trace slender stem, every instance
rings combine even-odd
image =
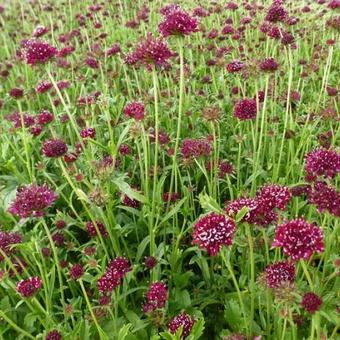
[[[31,339],[35,339],[35,337],[34,337],[27,332],[23,329],[21,328],[15,323],[1,310],[0,309],[0,314],[3,319],[13,328],[18,332]]]
[[[306,264],[304,260],[301,260],[301,264],[305,275],[309,284],[311,290],[313,290],[314,287],[313,282],[308,271]]]

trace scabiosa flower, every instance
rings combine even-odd
[[[80,264],[74,264],[70,269],[69,274],[71,278],[71,279],[76,280],[82,277],[84,273],[84,269],[82,265]]]
[[[164,67],[168,65],[168,59],[175,55],[169,48],[167,44],[164,40],[160,38],[155,38],[150,32],[146,39],[138,43],[134,51],[129,54],[125,57],[125,62],[129,65],[133,65],[137,64],[145,65],[149,68],[153,66]]]
[[[193,229],[193,244],[197,244],[201,248],[203,248],[207,250],[210,256],[216,256],[220,249],[222,245],[230,246],[232,244],[233,236],[235,232],[236,228],[235,223],[232,219],[225,215],[212,212],[202,217],[194,224]]]
[[[90,237],[95,237],[98,235],[97,231],[93,222],[90,221],[86,223],[86,228],[88,233]],[[108,236],[108,233],[104,225],[104,224],[99,221],[96,221],[96,224],[97,228],[102,236],[105,238]]]
[[[97,282],[98,290],[102,293],[108,293],[112,291],[112,289],[120,285],[123,278],[131,269],[130,265],[127,259],[123,257],[118,257],[111,261],[107,267],[105,272]]]
[[[23,51],[23,55],[25,59],[27,64],[32,65],[41,64],[45,63],[51,59],[56,55],[57,51],[57,49],[49,44],[49,43],[44,41],[33,39],[29,39],[31,40],[26,40],[22,42]]]
[[[163,282],[155,282],[150,284],[149,288],[145,295],[147,302],[143,307],[143,312],[148,313],[156,309],[164,307],[166,302],[168,298],[168,290],[166,286]]]
[[[143,103],[135,101],[133,101],[126,104],[123,111],[125,115],[138,121],[143,119],[145,115],[145,108]]]
[[[42,147],[42,152],[46,157],[55,158],[60,157],[67,153],[68,148],[67,146],[62,140],[58,139],[52,139],[45,141]]]
[[[169,192],[164,192],[162,196],[163,203],[164,202],[176,202],[180,197],[180,193],[174,192],[171,193],[171,196]]]
[[[198,31],[198,23],[197,19],[191,16],[185,11],[178,6],[177,5],[173,6],[165,6],[161,12],[164,17],[163,21],[159,25],[159,30],[161,34],[165,37],[172,35],[177,35],[182,36],[191,34]]]
[[[185,312],[183,312],[174,317],[169,323],[168,326],[170,333],[175,334],[180,327],[182,326],[182,332],[181,336],[184,337],[188,336],[195,322],[195,321],[190,315]]]
[[[9,91],[9,95],[12,97],[17,99],[22,97],[24,94],[24,90],[20,88],[13,88]]]
[[[28,279],[22,280],[18,282],[16,288],[18,293],[23,297],[30,297],[34,295],[41,287],[42,283],[42,281],[40,277],[29,277]]]
[[[45,185],[39,186],[36,184],[32,184],[30,185],[24,186],[17,188],[16,198],[8,210],[12,215],[16,215],[22,218],[26,218],[31,216],[36,217],[40,217],[44,215],[44,210],[52,205],[58,196]]]
[[[98,60],[92,57],[87,57],[85,61],[85,64],[91,68],[93,69],[97,69],[99,68],[99,64]]]
[[[119,44],[117,43],[113,45],[106,51],[106,55],[108,56],[112,56],[122,51],[121,50],[121,49]]]
[[[80,136],[83,138],[90,138],[94,139],[96,136],[96,130],[93,128],[89,127],[84,129],[80,132]]]
[[[269,288],[276,288],[287,282],[294,282],[295,278],[295,268],[294,264],[286,261],[281,261],[268,265],[265,269],[265,277],[266,283]]]
[[[267,21],[275,23],[280,21],[280,22],[284,21],[287,16],[287,12],[286,11],[281,5],[276,2],[274,2],[269,9],[265,18]]]
[[[312,314],[313,314],[320,309],[321,306],[323,301],[322,300],[319,296],[312,292],[307,292],[309,293],[305,293],[303,297],[301,302],[301,306],[308,312]]]
[[[243,62],[236,60],[235,60],[231,62],[227,65],[227,71],[230,73],[235,73],[240,71],[244,68],[245,64]]]
[[[308,203],[316,205],[318,211],[320,212],[327,211],[335,216],[340,217],[340,193],[330,186],[325,183],[321,182],[316,182],[313,188],[308,191]]]
[[[152,256],[147,256],[149,257],[145,257],[144,262],[145,266],[147,269],[151,269],[155,267],[157,264],[157,260],[156,258]]]
[[[257,110],[256,100],[252,99],[249,99],[245,98],[247,99],[242,99],[235,104],[233,112],[234,117],[235,117],[241,120],[245,120],[254,119],[256,118]]]
[[[39,93],[44,93],[46,92],[53,87],[53,84],[50,82],[46,81],[42,81],[38,83],[35,89],[36,92]]]
[[[46,334],[45,340],[62,340],[62,336],[59,331],[55,330],[50,331],[47,335]]]
[[[63,233],[64,232],[57,232],[52,235],[52,240],[53,240],[55,245],[58,247],[63,247],[65,242],[65,237]]]
[[[43,110],[37,115],[36,119],[37,123],[41,125],[45,125],[53,121],[54,117],[52,113],[47,110]]]
[[[259,66],[262,71],[269,72],[273,72],[277,70],[279,65],[278,64],[275,60],[274,58],[265,58],[259,65]]]
[[[313,180],[318,177],[322,176],[330,178],[334,178],[340,171],[340,154],[334,150],[330,150],[322,148],[317,149],[313,150],[306,155],[305,160],[305,170],[308,178]]]
[[[32,34],[33,37],[37,38],[42,36],[46,33],[48,32],[48,28],[45,27],[41,25],[37,25],[39,26],[36,26]]]
[[[14,126],[14,128],[21,128],[23,124],[24,127],[30,127],[35,124],[34,116],[30,115],[31,114],[16,112],[14,112],[9,115],[5,116],[5,119],[8,121],[12,122]]]
[[[191,157],[196,158],[204,156],[208,156],[210,155],[212,150],[210,144],[207,140],[203,139],[185,139],[182,144],[181,151],[182,156],[185,158],[189,158]]]
[[[256,195],[256,199],[261,202],[266,206],[271,209],[276,208],[281,210],[285,210],[289,201],[290,201],[292,195],[288,187],[273,184],[271,185],[266,185],[262,187],[257,191]]]
[[[22,242],[22,237],[19,233],[13,232],[6,232],[0,231],[0,248],[5,255],[10,256],[13,252],[14,254],[15,249],[13,249],[12,245],[17,244]],[[0,252],[0,263],[4,258],[4,257]]]
[[[324,252],[324,247],[323,234],[321,229],[317,226],[310,224],[302,218],[299,218],[280,225],[276,228],[274,241],[272,244],[273,247],[282,247],[285,254],[291,257],[295,261],[301,259],[307,260],[316,252]]]

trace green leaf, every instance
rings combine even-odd
[[[249,211],[249,208],[245,206],[240,210],[239,210],[235,218],[236,223],[237,222],[240,222],[243,218]]]
[[[147,201],[145,196],[135,190],[131,188],[129,184],[124,181],[123,178],[119,177],[120,178],[115,178],[113,181],[116,186],[118,187],[119,191],[126,195],[131,199],[135,199],[140,202],[145,203]]]
[[[130,323],[128,324],[123,326],[120,330],[118,334],[118,340],[124,340],[128,334],[130,329],[132,325]]]
[[[215,200],[211,197],[205,193],[200,193],[199,196],[199,202],[203,209],[210,212],[211,211],[218,213],[219,213],[223,212],[216,200]]]

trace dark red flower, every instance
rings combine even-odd
[[[67,146],[62,140],[58,139],[53,139],[45,141],[42,147],[42,152],[46,157],[55,158],[63,156],[67,152],[68,148]]]
[[[147,302],[143,307],[143,312],[148,313],[156,309],[164,307],[166,302],[168,298],[168,290],[166,286],[163,282],[155,282],[151,284],[150,284],[149,288],[145,295]]]
[[[207,250],[210,256],[216,256],[220,249],[222,245],[229,246],[232,244],[233,238],[236,228],[235,222],[230,218],[223,214],[219,214],[212,212],[200,218],[193,226],[193,244],[199,245],[199,247]]]
[[[80,132],[80,136],[83,138],[88,138],[95,139],[96,135],[96,131],[95,128],[93,128],[89,127],[84,129]]]
[[[54,119],[54,117],[52,113],[47,110],[43,110],[37,115],[36,119],[38,124],[43,125],[45,125],[53,121]]]
[[[266,21],[273,22],[273,23],[281,21],[281,22],[285,20],[287,16],[287,13],[283,6],[282,7],[280,3],[274,2],[269,9],[265,18]]]
[[[259,65],[259,66],[262,71],[269,72],[273,72],[277,70],[279,65],[278,64],[275,60],[274,58],[265,58]]]
[[[295,261],[301,259],[307,260],[316,252],[320,253],[324,251],[323,231],[317,226],[310,224],[302,218],[299,218],[280,225],[276,228],[274,240],[272,244],[273,247],[282,247],[285,254],[289,256]]]
[[[25,127],[30,127],[34,125],[35,121],[34,116],[28,114],[26,113],[14,112],[9,115],[5,116],[5,118],[6,120],[11,122],[14,124],[14,128],[21,128],[22,126]]]
[[[269,288],[276,288],[287,282],[294,282],[295,278],[295,268],[294,264],[286,261],[281,261],[268,265],[265,269],[265,275],[266,283]]]
[[[212,150],[210,144],[207,140],[203,139],[185,139],[182,144],[181,151],[182,156],[185,158],[192,158],[190,157],[196,158],[204,156],[208,156],[210,155]]]
[[[256,117],[257,111],[257,107],[256,100],[252,99],[249,99],[245,98],[247,99],[242,99],[238,102],[236,104],[234,107],[233,113],[234,117],[239,118],[237,119],[244,120],[255,119]]]
[[[45,185],[39,186],[35,184],[24,186],[17,188],[16,199],[10,206],[8,210],[11,214],[19,216],[22,218],[26,218],[31,216],[36,217],[40,217],[44,215],[45,209],[52,205],[58,196]]]
[[[308,312],[312,314],[313,314],[320,309],[321,306],[323,301],[322,300],[319,296],[312,292],[307,292],[309,293],[305,293],[303,297],[301,302],[301,306]]]
[[[157,260],[156,258],[152,256],[147,256],[149,257],[145,257],[144,262],[145,266],[147,269],[151,269],[155,267],[157,264]]]
[[[182,331],[181,336],[184,337],[188,336],[195,322],[195,321],[190,315],[185,312],[183,312],[174,317],[169,323],[168,326],[170,333],[175,334],[180,327],[182,326]]]
[[[88,233],[90,237],[96,237],[98,234],[95,226],[93,222],[90,221],[86,223],[86,228]],[[96,221],[96,225],[102,237],[103,236],[105,239],[108,235],[108,233],[104,225],[104,224],[99,221]]]
[[[12,97],[17,99],[23,97],[24,93],[24,90],[20,88],[13,88],[9,91],[9,95]]]
[[[69,274],[71,278],[71,279],[76,280],[82,277],[84,273],[84,269],[82,265],[80,264],[74,264],[70,269]]]
[[[20,243],[22,243],[22,236],[18,233],[14,232],[10,232],[0,231],[0,248],[3,253],[7,256],[9,256],[13,253],[15,252],[15,248],[11,246]],[[0,255],[0,263],[4,258],[4,257],[1,252]]]
[[[237,60],[235,60],[233,61],[227,65],[227,71],[230,73],[235,73],[241,71],[245,66],[246,65],[242,62]]]
[[[28,279],[22,280],[18,282],[16,288],[18,293],[24,297],[30,297],[34,295],[41,287],[42,283],[42,281],[40,277],[29,277]]]
[[[62,340],[62,336],[59,331],[55,330],[50,331],[47,335],[46,334],[45,340]]]
[[[290,191],[288,187],[276,185],[275,183],[271,185],[266,185],[260,188],[256,193],[256,200],[259,201],[270,209],[276,208],[281,210],[285,210],[292,196]]]
[[[138,121],[143,119],[145,115],[145,108],[143,103],[135,101],[134,101],[126,104],[123,111],[125,115]]]
[[[164,7],[161,11],[164,17],[163,21],[159,25],[159,30],[161,34],[165,37],[172,35],[189,35],[193,33],[198,31],[198,24],[197,19],[191,16],[187,12],[183,10],[177,5],[172,5]]]
[[[45,63],[51,59],[56,55],[57,51],[57,49],[48,43],[44,41],[32,39],[30,40],[26,40],[22,42],[23,51],[23,55],[25,59],[27,64],[33,65]]]

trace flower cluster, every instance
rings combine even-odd
[[[277,22],[281,22],[285,20],[287,16],[287,13],[283,6],[282,6],[276,2],[274,2],[269,9],[265,18],[265,20],[266,20],[273,23]]]
[[[29,39],[31,40],[26,40],[22,42],[23,51],[22,52],[27,64],[33,65],[45,63],[46,62],[53,58],[56,54],[57,53],[57,49],[49,44],[49,43],[44,41],[33,39]]]
[[[97,284],[98,290],[102,293],[109,293],[116,287],[120,285],[123,278],[131,269],[130,265],[127,259],[123,257],[117,257],[109,263],[104,274],[98,279]]]
[[[287,282],[294,282],[295,278],[295,268],[294,264],[286,261],[281,261],[268,265],[265,269],[265,277],[266,283],[269,288],[276,288]]]
[[[125,63],[129,65],[145,65],[149,68],[152,66],[164,67],[168,65],[168,59],[174,56],[174,54],[169,48],[167,44],[164,40],[160,38],[155,38],[150,32],[146,39],[138,43],[134,51],[129,54],[125,57]]]
[[[55,330],[50,331],[47,335],[46,334],[45,340],[62,340],[62,336],[59,331]]]
[[[279,66],[279,65],[275,60],[274,58],[266,58],[266,59],[261,62],[260,62],[259,66],[262,71],[269,72],[273,72],[277,70]]]
[[[52,205],[58,196],[45,185],[39,186],[36,184],[32,184],[30,185],[24,186],[17,188],[16,198],[14,202],[13,201],[8,210],[12,215],[16,215],[22,218],[26,218],[31,216],[36,217],[40,217],[44,215],[44,210]]]
[[[274,242],[273,240],[272,246],[277,247],[282,247],[284,253],[295,261],[301,259],[307,260],[316,252],[324,252],[324,247],[323,234],[320,228],[317,226],[310,224],[302,218],[299,218],[280,225],[276,228]]]
[[[307,292],[309,293],[305,293],[303,297],[301,302],[301,306],[308,312],[312,314],[313,314],[320,309],[321,306],[323,301],[322,300],[319,296],[312,292]]]
[[[159,25],[159,30],[161,34],[165,37],[172,35],[180,35],[178,36],[189,35],[198,31],[198,24],[197,19],[191,16],[187,12],[183,10],[177,5],[169,5],[160,10],[164,17],[163,21]]]
[[[209,142],[207,140],[203,139],[185,139],[182,144],[181,151],[182,156],[185,158],[196,158],[204,156],[209,156],[211,153],[212,149]]]
[[[245,66],[246,65],[242,62],[237,60],[235,60],[231,62],[227,65],[227,71],[230,73],[235,73],[241,71]]]
[[[193,244],[197,244],[201,248],[203,248],[207,250],[210,256],[216,256],[220,249],[222,245],[229,246],[232,244],[233,238],[236,228],[235,222],[230,218],[223,214],[219,214],[212,212],[200,218],[193,226]]]
[[[71,278],[71,279],[76,280],[82,277],[84,273],[84,269],[82,265],[80,264],[74,264],[70,269],[69,274]]]
[[[42,152],[44,156],[51,158],[57,158],[62,156],[66,154],[68,149],[67,145],[62,140],[58,139],[51,139],[44,142],[42,148]]]
[[[81,129],[80,136],[83,138],[89,138],[94,139],[96,135],[96,131],[95,128],[87,127],[89,128],[86,128],[82,130]]]
[[[42,283],[42,281],[40,277],[29,277],[28,279],[24,279],[18,282],[16,288],[18,293],[23,297],[30,297],[34,295],[41,287]]]
[[[182,312],[176,316],[169,322],[168,327],[170,333],[175,334],[180,327],[182,327],[182,332],[181,336],[184,337],[188,336],[195,322],[195,321],[190,315],[185,312]]]
[[[0,231],[0,248],[3,253],[7,256],[10,256],[15,250],[11,247],[14,245],[22,242],[22,236],[18,233],[14,232],[10,232]],[[4,257],[1,252],[0,255],[0,263],[4,258]]]
[[[141,120],[143,120],[145,113],[145,111],[144,104],[140,102],[134,101],[133,102],[127,103],[125,106],[123,111],[125,115],[138,121]]]
[[[166,286],[163,282],[155,282],[150,284],[149,288],[145,295],[146,300],[146,304],[143,305],[143,309],[144,313],[149,313],[156,309],[163,308],[168,298],[168,290]]]
[[[305,170],[307,175],[307,179],[314,180],[319,177],[323,176],[329,178],[334,178],[340,171],[340,154],[334,150],[330,150],[322,148],[317,149],[313,150],[306,155],[305,160],[306,164],[305,165]]]
[[[233,113],[234,117],[239,118],[237,119],[244,120],[255,119],[256,117],[257,111],[257,107],[256,100],[252,99],[245,98],[238,101],[234,107]]]
[[[108,235],[108,233],[103,223],[99,221],[95,221],[96,227],[93,222],[90,221],[86,223],[86,228],[88,233],[90,237],[95,237],[98,235],[97,230],[99,231],[102,237],[106,238]],[[96,228],[97,226],[97,229]]]

